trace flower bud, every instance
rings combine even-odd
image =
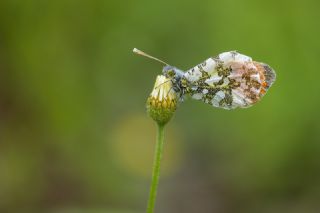
[[[175,91],[173,89],[171,80],[162,75],[158,75],[154,86],[153,90],[147,100],[147,111],[150,117],[154,120],[160,125],[163,125],[167,123],[172,117],[176,109],[177,105],[177,95]]]

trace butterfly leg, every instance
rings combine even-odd
[[[168,83],[168,82],[173,80],[170,79],[162,83],[155,87],[155,89],[156,89],[162,85]]]

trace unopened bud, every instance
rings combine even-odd
[[[153,90],[148,98],[146,106],[147,106],[147,111],[150,117],[154,120],[159,124],[163,125],[167,123],[172,117],[176,109],[177,105],[177,95],[175,91],[173,89],[171,80],[162,75],[158,75],[154,86]]]

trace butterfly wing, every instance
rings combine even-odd
[[[249,107],[261,99],[276,79],[276,75],[273,69],[266,64],[254,61],[250,57],[233,51],[220,53],[219,56],[210,58],[186,72],[183,77],[188,83],[187,90],[193,99],[200,100],[211,105],[225,109],[244,108]]]

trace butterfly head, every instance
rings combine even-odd
[[[166,66],[164,66],[162,71],[163,75],[167,77],[168,78],[178,80],[183,76],[184,72],[180,70],[175,67],[168,65]]]

